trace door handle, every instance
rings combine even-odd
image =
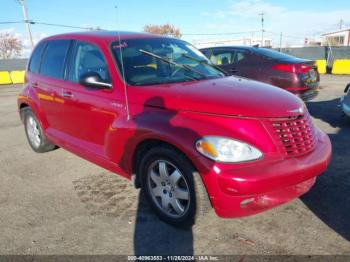
[[[38,87],[38,83],[36,82],[32,82],[31,85],[33,88],[37,88]]]
[[[62,97],[69,98],[73,98],[73,94],[71,92],[67,91],[63,91],[62,93]]]
[[[238,73],[239,71],[239,70],[235,68],[231,68],[233,69],[230,69],[230,72],[234,73]]]

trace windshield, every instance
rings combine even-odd
[[[128,84],[133,85],[148,85],[177,82],[192,81],[203,79],[225,77],[224,73],[212,65],[208,59],[199,51],[191,45],[183,41],[177,39],[163,38],[149,38],[147,39],[133,39],[118,41],[112,43],[112,50],[113,54],[116,59],[120,72],[124,72],[125,78]],[[123,66],[121,62],[121,56],[123,60]]]

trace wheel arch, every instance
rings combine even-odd
[[[19,104],[19,110],[21,121],[24,122],[24,118],[23,111],[25,108],[31,108],[29,104],[30,103],[22,102]]]
[[[29,108],[35,115],[38,119],[43,129],[46,130],[46,129],[49,125],[45,115],[42,110],[38,105],[39,105],[38,101],[36,101],[32,99],[20,97],[17,102],[19,114],[22,121],[23,123],[23,109]]]
[[[193,162],[183,150],[176,146],[170,143],[160,139],[146,139],[144,140],[139,142],[135,148],[135,149],[132,155],[131,160],[132,173],[134,177],[134,184],[136,188],[140,188],[141,184],[140,179],[140,174],[138,174],[138,167],[142,157],[142,155],[152,148],[158,146],[170,147],[171,148],[175,150],[180,154],[184,156],[191,164],[195,170],[198,170]]]

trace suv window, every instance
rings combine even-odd
[[[186,42],[178,39],[162,38],[127,39],[122,41],[116,41],[111,44],[111,48],[118,65],[119,72],[124,73],[125,79],[129,84],[143,86],[179,82],[199,80],[211,78],[216,78],[225,77],[224,73],[211,65],[203,54],[193,46]]]
[[[212,51],[209,49],[201,49],[200,51],[208,58],[211,56]]]
[[[44,53],[42,64],[40,69],[40,73],[43,75],[55,78],[63,78],[64,72],[64,68],[65,60],[69,47],[71,41],[69,40],[55,40],[48,42],[46,50]]]
[[[39,43],[33,52],[33,53],[30,60],[28,70],[31,72],[35,73],[39,73],[40,66],[42,55],[46,45],[46,42],[42,42],[40,43]]]
[[[236,50],[235,54],[233,58],[233,62],[234,64],[241,63],[245,62],[248,57],[248,52],[243,50]]]
[[[74,82],[79,82],[80,77],[84,74],[88,72],[95,72],[99,74],[103,82],[110,83],[111,81],[110,76],[108,71],[108,67],[103,56],[98,47],[92,44],[84,42],[76,42],[73,53],[72,61],[70,67],[70,71],[68,79]]]
[[[254,54],[255,53],[266,58],[273,60],[273,59],[280,60],[291,58],[292,56],[273,50],[265,48],[255,48],[254,50]]]
[[[210,55],[210,60],[213,64],[218,65],[225,65],[232,64],[233,62],[234,55],[234,51],[226,50],[214,50],[212,53],[211,57]]]
[[[211,62],[216,65],[225,65],[236,64],[244,62],[246,60],[248,56],[248,52],[244,50],[228,50],[222,49],[224,50],[214,50],[211,55],[210,58]]]

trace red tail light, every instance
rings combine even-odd
[[[301,64],[276,64],[275,66],[274,64],[272,68],[275,70],[287,72],[302,74],[308,73],[309,72],[311,68],[309,66]]]

